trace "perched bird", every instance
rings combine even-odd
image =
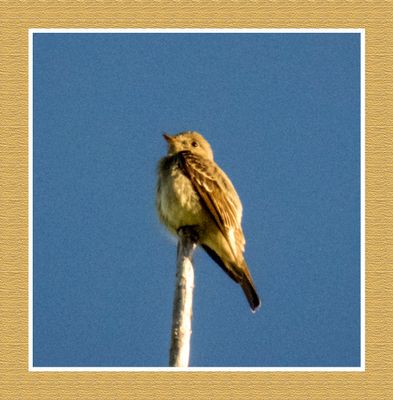
[[[247,265],[243,256],[245,241],[241,225],[242,211],[242,205],[235,189],[228,177],[213,160],[213,153],[209,144],[199,133],[192,131],[187,131],[171,136],[167,134],[163,135],[168,144],[168,155],[159,161],[156,204],[160,220],[175,236],[182,227],[191,226],[198,238],[198,243],[225,272],[236,282],[240,284],[253,311],[260,307],[260,301]]]

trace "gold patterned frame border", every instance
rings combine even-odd
[[[391,341],[393,324],[392,279],[393,238],[392,193],[393,172],[391,131],[392,113],[393,6],[390,1],[236,1],[133,1],[34,1],[0,1],[0,91],[2,102],[0,110],[0,265],[1,275],[0,296],[1,314],[0,335],[1,350],[0,367],[0,399],[101,399],[155,398],[160,399],[211,398],[328,399],[387,398],[392,389],[393,346]],[[366,297],[366,372],[193,372],[189,373],[141,372],[28,372],[28,106],[28,28],[166,28],[364,28],[366,32]]]

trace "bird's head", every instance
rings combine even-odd
[[[165,133],[163,135],[168,144],[168,155],[172,155],[177,153],[181,151],[189,151],[194,154],[208,159],[213,160],[213,153],[211,148],[209,144],[202,135],[197,132],[193,131],[185,131],[172,136]]]

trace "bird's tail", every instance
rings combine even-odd
[[[244,292],[252,310],[254,313],[259,306],[260,308],[261,302],[256,290],[255,285],[253,281],[247,265],[244,259],[239,263],[225,262],[218,256],[216,252],[206,245],[202,243],[202,246],[205,250],[210,256],[235,282],[240,284]]]
[[[240,282],[239,282],[247,299],[252,310],[254,313],[261,306],[261,302],[256,290],[255,285],[253,281],[247,265],[245,261],[243,261],[243,276]]]

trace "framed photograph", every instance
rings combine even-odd
[[[384,196],[377,183],[385,179],[389,147],[378,133],[387,121],[380,112],[379,86],[390,62],[389,55],[379,61],[381,33],[388,22],[380,6],[378,19],[366,19],[369,5],[359,6],[352,22],[338,23],[349,6],[324,5],[306,25],[303,20],[311,5],[299,6],[290,24],[284,22],[284,10],[270,2],[261,7],[236,8],[232,3],[219,15],[217,4],[198,8],[199,19],[192,20],[183,3],[184,14],[170,18],[175,5],[167,3],[159,13],[157,4],[109,5],[105,9],[88,2],[61,9],[43,2],[26,10],[8,3],[4,13],[5,75],[4,144],[1,153],[7,175],[4,186],[7,250],[4,254],[5,291],[1,295],[6,312],[2,344],[6,350],[4,391],[11,398],[122,398],[133,397],[182,398],[186,396],[230,398],[232,389],[245,396],[334,398],[338,395],[354,399],[360,391],[382,395],[388,387],[378,384],[390,374],[387,355],[392,353],[385,336],[391,329],[381,310],[388,310],[389,272],[380,257],[378,238],[384,223],[376,207]],[[156,202],[160,160],[174,153],[168,138],[189,135],[207,143],[209,160],[230,180],[239,199],[236,218],[242,237],[235,236],[262,307],[254,307],[225,254],[201,242],[193,257],[195,276],[189,368],[168,367],[176,268],[176,240],[160,223]],[[211,216],[225,225],[225,217],[198,192]],[[14,16],[22,12],[24,16],[13,26]],[[328,11],[333,13],[327,24],[322,17]],[[380,279],[381,271],[386,271],[386,285]],[[162,15],[153,21],[150,10]],[[184,208],[174,211],[182,219]],[[132,10],[133,22],[125,18]]]
[[[364,98],[364,31],[358,30],[180,30],[32,30],[30,43],[31,123],[30,129],[31,325],[31,368],[88,367],[168,367],[168,350],[175,269],[175,248],[158,226],[155,207],[156,163],[167,151],[161,132],[197,131],[210,139],[215,161],[224,168],[235,182],[244,206],[243,224],[249,268],[263,304],[259,312],[252,314],[238,287],[199,251],[194,258],[196,276],[190,367],[235,368],[328,368],[363,369],[364,321],[362,314],[364,279],[364,199],[361,194],[364,187]]]

